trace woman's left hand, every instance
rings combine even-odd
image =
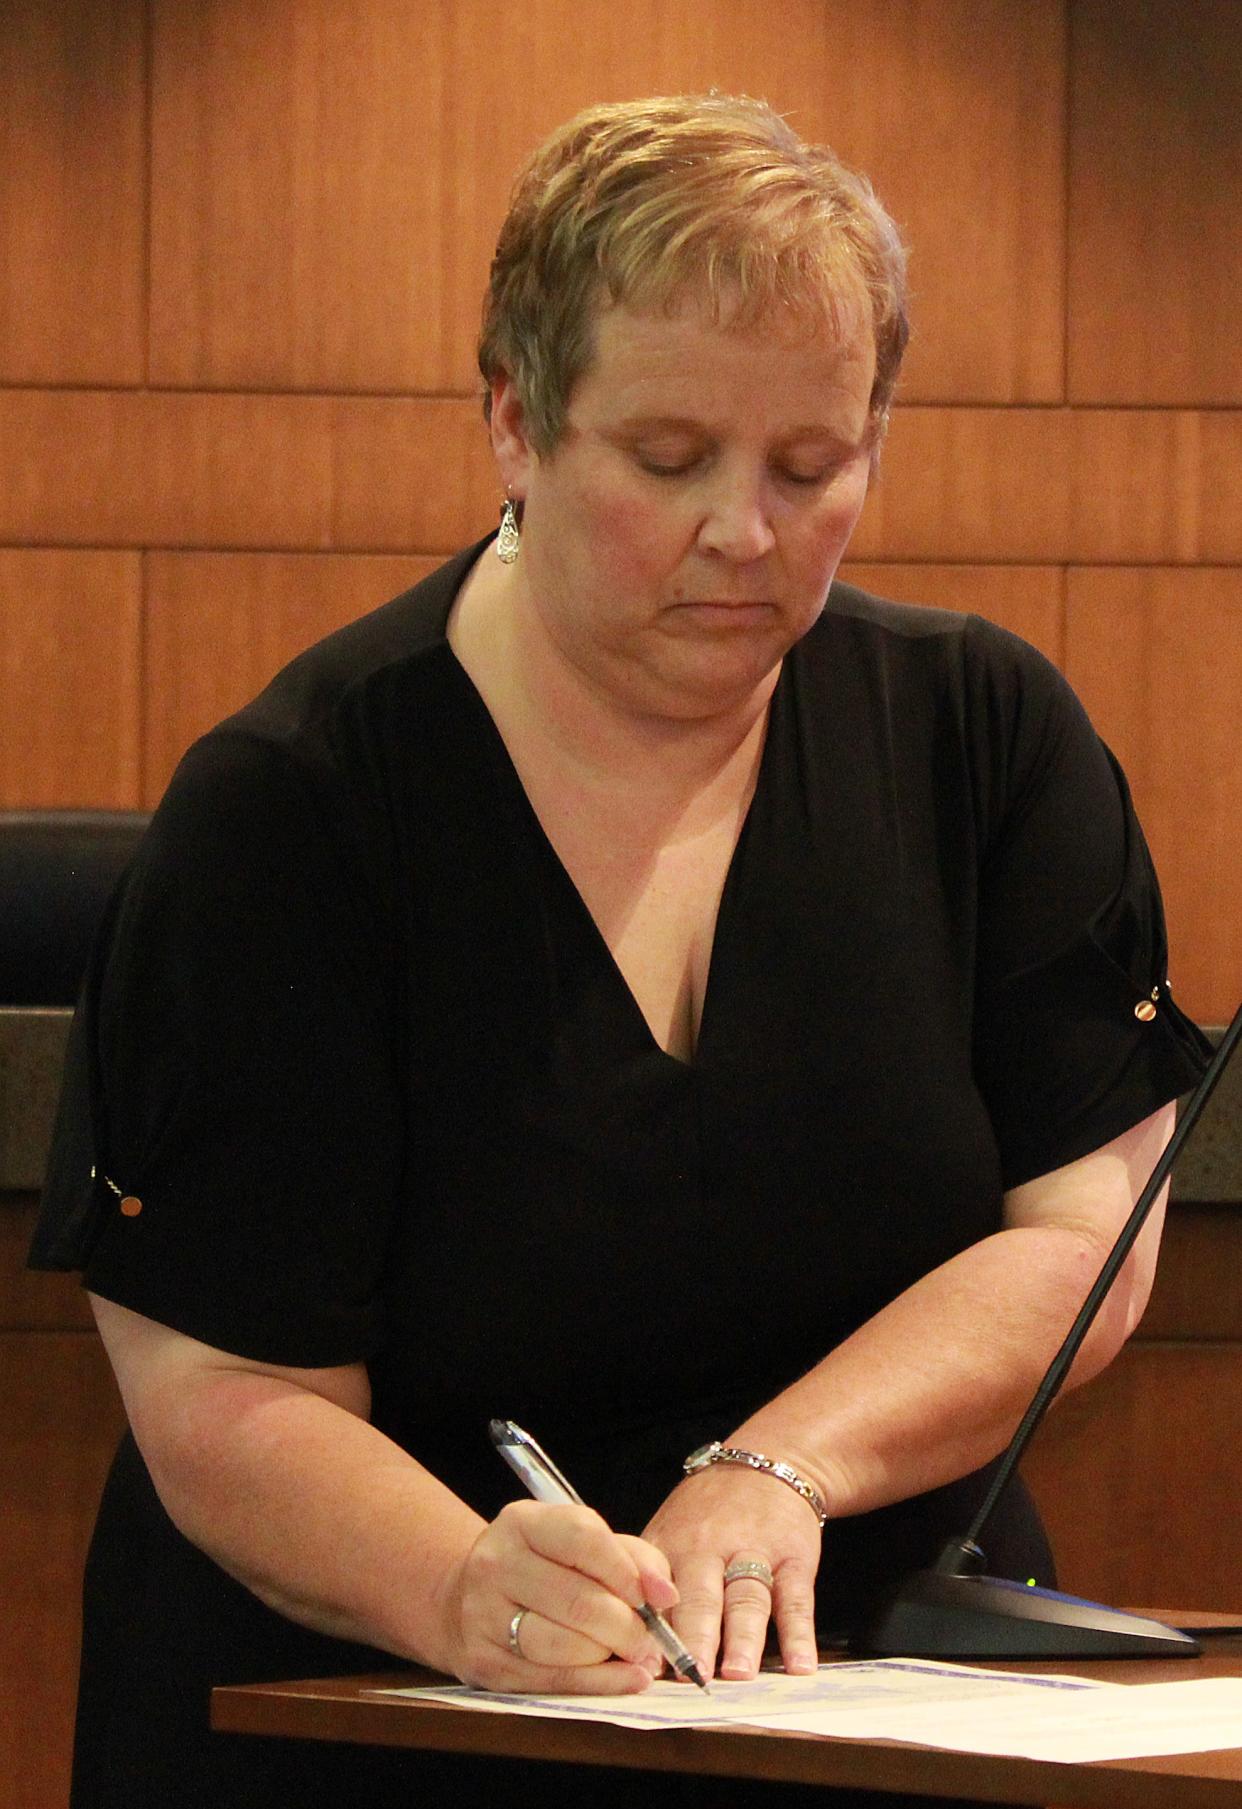
[[[822,1551],[817,1516],[805,1500],[778,1479],[735,1465],[719,1464],[684,1479],[669,1495],[643,1533],[645,1538],[666,1553],[681,1600],[668,1617],[706,1675],[744,1681],[759,1670],[770,1620],[774,1621],[785,1670],[799,1675],[814,1672],[818,1661],[814,1622],[814,1583]],[[766,1566],[772,1573],[771,1590],[756,1575],[741,1576],[725,1584],[726,1568],[745,1564]]]

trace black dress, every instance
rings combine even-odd
[[[222,1349],[283,1365],[368,1363],[376,1423],[487,1516],[514,1492],[485,1435],[495,1414],[527,1424],[618,1529],[638,1531],[678,1478],[685,1453],[736,1425],[919,1276],[998,1227],[1003,1190],[1097,1148],[1197,1080],[1204,1043],[1169,998],[1159,897],[1122,777],[1058,673],[1028,646],[978,619],[882,603],[838,584],[819,623],[784,662],[756,790],[723,890],[698,1045],[691,1064],[663,1054],[533,812],[491,719],[443,636],[447,613],[477,549],[292,663],[255,702],[195,745],[181,765],[102,931],[75,1029],[35,1265],[83,1268],[90,1289]],[[175,1533],[128,1441],[110,1480],[89,1564],[74,1806],[435,1802],[460,1794],[463,1762],[397,1755],[312,1750],[205,1733],[211,1682],[374,1668],[392,1660],[298,1629],[261,1606]],[[848,1626],[886,1583],[965,1529],[980,1478],[828,1529],[817,1604],[821,1626]],[[1051,1577],[1038,1522],[1019,1493],[988,1540],[994,1572]],[[582,1790],[558,1768],[533,1768],[540,1803]],[[520,1802],[527,1770],[509,1765],[478,1789]]]

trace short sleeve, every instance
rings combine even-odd
[[[254,1359],[297,1366],[324,1366],[364,1359],[375,1346],[382,1319],[381,1280],[400,1178],[403,1121],[396,1051],[392,930],[373,874],[383,869],[366,817],[328,761],[300,759],[278,743],[226,729],[204,739],[183,761],[104,923],[75,1021],[41,1220],[32,1255],[34,1266],[81,1267],[89,1289],[208,1343]]]
[[[984,832],[979,894],[974,1063],[1000,1149],[1006,1188],[1055,1169],[1100,1147],[1199,1082],[1211,1053],[1207,1039],[1172,999],[1162,901],[1152,862],[1121,767],[1096,735],[1079,701],[1059,673],[1031,648],[993,631],[994,653],[974,676],[973,721],[986,725],[989,750],[981,755]]]

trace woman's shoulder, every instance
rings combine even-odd
[[[311,645],[282,668],[253,700],[219,726],[234,733],[247,732],[273,740],[290,739],[313,729],[347,704],[372,703],[431,661],[433,666],[446,649],[445,630],[452,603],[479,550],[476,545],[455,556],[411,588]]]
[[[479,549],[472,546],[402,593],[304,649],[278,671],[255,697],[200,736],[182,758],[170,792],[185,784],[227,784],[239,774],[295,768],[310,774],[326,768],[346,769],[365,761],[393,723],[410,722],[407,703],[418,692],[430,700],[452,681],[455,664],[445,637],[448,615],[457,592]]]
[[[1112,785],[1105,771],[1107,757],[1080,699],[1056,664],[1028,641],[981,615],[881,599],[848,584],[835,584],[816,629],[804,642],[810,694],[846,701],[855,734],[880,733],[911,762],[932,761],[943,785],[951,771],[959,774],[986,839],[1013,806],[1051,774],[1062,771]]]
[[[844,622],[856,624],[860,632],[872,634],[876,639],[923,640],[959,636],[968,617],[959,612],[920,603],[899,602],[879,596],[839,578],[831,586],[821,623]]]
[[[1073,699],[1073,692],[1054,662],[1031,643],[983,615],[920,603],[898,602],[871,594],[852,584],[836,581],[814,633],[826,653],[846,642],[853,658],[874,663],[895,680],[904,673],[912,683],[971,700],[994,704],[1007,698],[1015,705]]]
[[[957,610],[919,602],[899,602],[876,595],[839,579],[833,583],[819,626],[848,623],[860,639],[877,643],[938,645],[964,658],[1008,660],[1056,669],[1030,642],[977,612]]]
[[[459,679],[444,631],[452,601],[477,550],[471,547],[407,591],[306,649],[275,675],[255,698],[199,737],[183,754],[156,810],[146,841],[148,854],[166,846],[180,859],[191,846],[214,851],[266,839],[273,849],[324,831],[356,848],[361,840],[387,839],[387,798],[394,766],[409,764],[422,732],[434,715],[453,720],[450,695]]]

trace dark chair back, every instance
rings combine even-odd
[[[93,937],[111,893],[150,821],[149,813],[130,811],[74,810],[0,810],[0,1006],[70,1006],[76,1002]]]

